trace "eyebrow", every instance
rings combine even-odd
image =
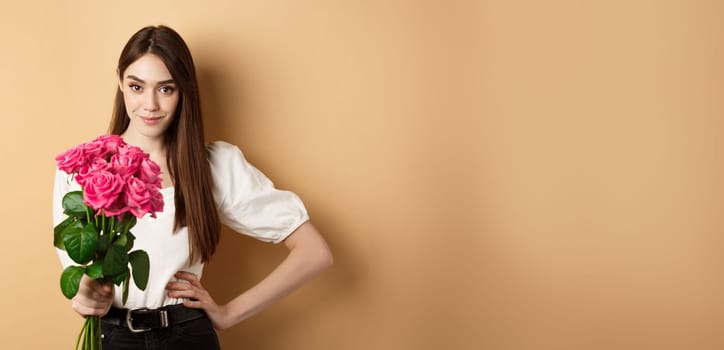
[[[126,78],[128,79],[132,79],[145,84],[146,82],[143,80],[133,75],[127,75]],[[159,81],[158,84],[160,85],[174,83],[174,80],[172,79],[167,79],[169,80]]]

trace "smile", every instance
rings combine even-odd
[[[153,125],[157,123],[162,119],[163,119],[163,116],[155,117],[145,117],[139,116],[139,117],[145,124],[149,125]]]

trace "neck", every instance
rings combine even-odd
[[[151,156],[151,158],[164,157],[166,152],[166,150],[163,137],[148,137],[134,133],[130,133],[128,130],[121,135],[125,142],[129,144],[140,148]]]

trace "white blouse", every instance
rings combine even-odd
[[[221,222],[237,232],[248,235],[263,241],[277,243],[281,242],[303,223],[309,220],[305,206],[297,195],[291,192],[276,189],[273,184],[266,176],[247,161],[238,147],[222,141],[217,141],[208,144],[210,166],[214,187],[214,197]],[[131,231],[136,237],[133,250],[142,249],[148,253],[150,261],[149,281],[145,291],[139,290],[131,280],[126,305],[122,305],[122,289],[116,285],[114,305],[118,307],[134,308],[139,307],[157,308],[166,305],[182,303],[183,299],[169,298],[165,289],[166,283],[175,279],[174,274],[181,270],[194,273],[201,278],[203,267],[202,263],[188,264],[189,256],[188,232],[185,227],[174,233],[173,229],[175,214],[174,187],[166,187],[161,190],[164,200],[164,210],[155,219],[147,215],[139,220]],[[80,190],[80,186],[64,172],[56,171],[53,201],[53,220],[55,226],[66,218],[62,208],[62,197],[69,191]],[[58,255],[64,268],[75,263],[68,257],[66,252],[58,249]]]

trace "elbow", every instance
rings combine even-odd
[[[319,249],[316,259],[316,264],[320,271],[328,268],[332,266],[334,262],[334,259],[330,249],[325,246],[324,249]]]
[[[327,248],[327,253],[325,263],[326,261],[326,267],[331,267],[334,263],[334,258],[330,250],[328,249]]]
[[[331,251],[324,241],[319,241],[317,242],[308,242],[311,244],[301,244],[292,246],[290,256],[295,256],[299,259],[298,261],[311,273],[316,274],[330,267],[335,262]]]
[[[292,253],[302,255],[302,261],[309,266],[311,270],[319,272],[328,268],[335,262],[331,251],[328,245],[316,229],[308,222],[301,226],[285,240],[285,243]]]

